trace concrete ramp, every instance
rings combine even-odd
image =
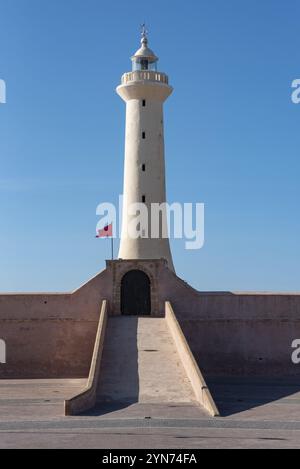
[[[109,317],[105,339],[97,390],[97,402],[148,403],[195,403],[195,396],[190,382],[179,357],[165,318],[120,316],[116,317]]]

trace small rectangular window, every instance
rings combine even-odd
[[[142,195],[142,203],[145,203],[146,201],[146,196],[144,195]]]
[[[145,172],[145,168],[146,168],[144,163],[143,165],[142,163],[142,171]]]
[[[141,59],[141,70],[148,70],[148,60],[146,59]]]
[[[143,131],[142,134],[142,138],[145,139],[146,135],[145,131]]]
[[[142,106],[145,107],[146,105],[146,101],[144,98],[142,101]]]

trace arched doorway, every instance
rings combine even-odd
[[[121,313],[125,315],[151,315],[151,296],[150,279],[143,271],[139,270],[131,270],[124,275],[121,282]]]

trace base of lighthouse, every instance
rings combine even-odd
[[[286,352],[286,347],[292,342],[291,331],[300,329],[300,294],[243,292],[204,292],[196,291],[169,269],[164,259],[128,260],[107,261],[105,269],[79,288],[69,293],[0,294],[0,323],[1,335],[9,346],[9,360],[0,367],[0,375],[5,387],[6,379],[51,380],[63,379],[71,385],[75,379],[82,378],[82,387],[73,398],[66,400],[65,413],[72,414],[85,411],[96,403],[115,402],[132,403],[167,402],[169,406],[196,404],[210,414],[215,415],[217,411],[198,370],[209,384],[211,379],[249,379],[286,377],[290,380],[299,377],[299,371]],[[62,401],[59,414],[63,412]]]
[[[163,259],[152,259],[144,260],[131,259],[127,260],[121,260],[107,261],[107,267],[111,269],[113,279],[112,302],[112,315],[132,315],[143,316],[162,317],[164,314],[164,304],[159,299],[159,273],[162,269],[167,268],[167,261]]]

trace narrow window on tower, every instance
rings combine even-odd
[[[142,133],[142,138],[145,139],[146,138],[146,134],[144,130]]]
[[[146,201],[146,196],[144,195],[142,195],[142,203],[145,203]]]
[[[144,173],[146,168],[145,164],[142,164],[142,170]]]
[[[142,101],[142,106],[145,107],[146,105],[146,101],[144,98]]]

